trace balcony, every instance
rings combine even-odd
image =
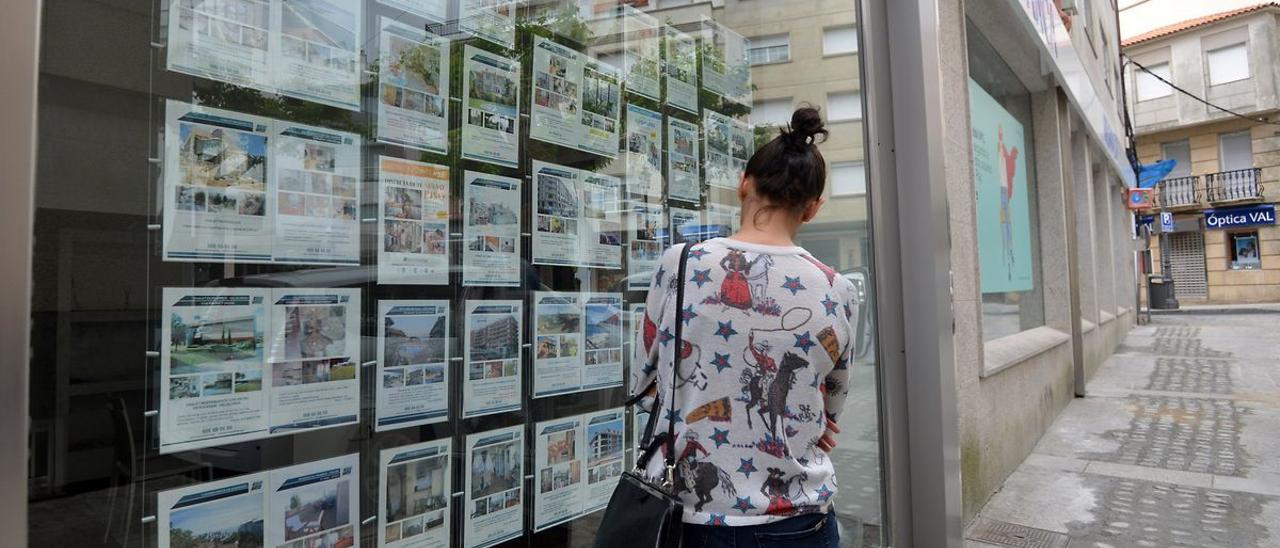
[[[1201,193],[1202,188],[1199,176],[1188,176],[1165,179],[1157,185],[1157,206],[1161,209],[1174,209],[1200,207]]]
[[[1209,174],[1205,175],[1205,187],[1208,200],[1213,204],[1260,201],[1263,197],[1263,186],[1260,182],[1261,168],[1249,168]]]

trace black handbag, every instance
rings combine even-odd
[[[680,548],[682,539],[683,504],[675,494],[675,416],[669,416],[665,435],[652,436],[661,399],[656,396],[645,428],[643,449],[637,459],[635,469],[622,474],[606,509],[596,535],[595,548]],[[665,445],[665,470],[661,483],[655,483],[644,477],[643,473],[655,452]],[[677,315],[683,308],[685,271],[691,245],[686,244],[682,249],[675,279],[677,287],[676,307]],[[675,321],[675,350],[671,402],[675,399],[675,378],[679,371],[683,342],[681,321]],[[649,388],[638,392],[626,405],[634,405]]]

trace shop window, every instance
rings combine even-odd
[[[862,117],[862,102],[860,92],[851,91],[845,92],[828,93],[827,97],[827,113],[830,121],[845,121],[860,120]]]
[[[1247,46],[1244,42],[1208,51],[1206,55],[1208,67],[1210,85],[1220,85],[1249,78],[1250,74]]]
[[[1173,92],[1172,88],[1161,79],[1172,82],[1169,62],[1144,65],[1147,70],[1134,67],[1138,102],[1170,96]]]
[[[785,62],[790,60],[790,47],[789,34],[768,35],[749,39],[747,51],[751,66]]]
[[[823,49],[824,55],[836,55],[854,53],[858,52],[858,36],[856,27],[852,26],[841,26],[837,27],[829,27],[824,29],[823,38]]]
[[[991,340],[1041,326],[1045,323],[1040,266],[1040,248],[1030,93],[979,30],[970,23],[968,34],[968,53],[970,72],[970,115],[972,126],[972,144],[977,211],[977,230],[984,339]]]
[[[866,176],[864,163],[859,161],[837,162],[831,164],[831,192],[832,196],[861,195],[866,193]]]
[[[1232,270],[1253,270],[1261,268],[1261,249],[1258,231],[1227,233],[1227,240],[1229,260],[1228,267]]]

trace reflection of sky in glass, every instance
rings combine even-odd
[[[170,516],[170,529],[186,529],[197,535],[239,528],[242,524],[262,519],[262,501],[260,496],[249,496],[229,497],[215,502],[175,511]]]

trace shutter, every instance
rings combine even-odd
[[[1196,231],[1169,234],[1169,259],[1171,266],[1171,272],[1175,285],[1175,297],[1180,298],[1203,300],[1208,298],[1207,277],[1205,264],[1204,243],[1204,233]]]

